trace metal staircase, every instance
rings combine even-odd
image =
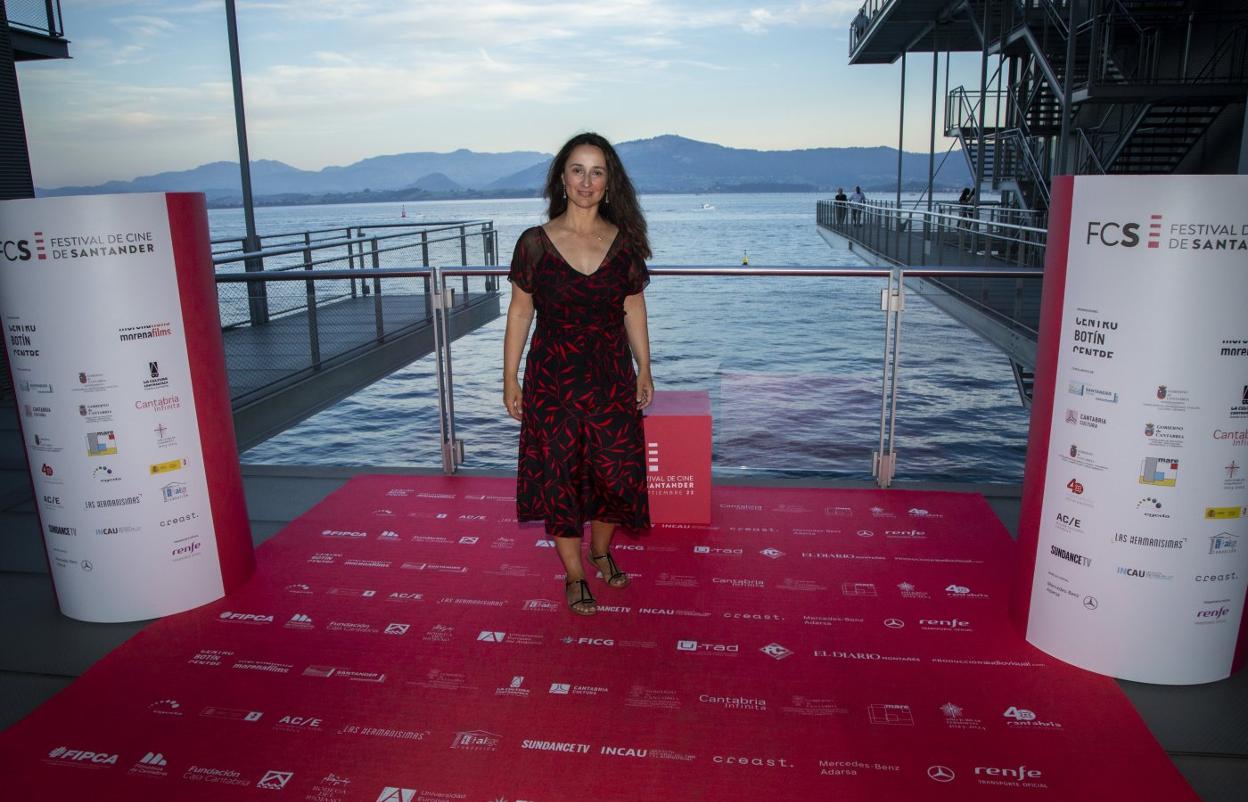
[[[1202,5],[1188,0],[965,0],[965,13],[980,36],[985,53],[1003,57],[1003,64],[987,85],[999,80],[1006,62],[1010,68],[1009,86],[989,100],[989,108],[980,110],[980,95],[960,87],[951,91],[946,108],[946,135],[958,137],[972,173],[985,177],[981,191],[1001,191],[1005,203],[1031,209],[1047,208],[1049,176],[1061,172],[1127,174],[1164,174],[1177,172],[1229,103],[1242,100],[1248,81],[1248,5],[1225,4],[1215,17],[1206,16],[1196,39],[1204,39],[1200,69],[1189,69],[1194,20]],[[1069,151],[1060,165],[1060,139],[1065,132]]]
[[[1122,142],[1122,146],[1105,167],[1106,172],[1112,174],[1167,174],[1175,172],[1182,161],[1224,108],[1225,104],[1184,105],[1173,103],[1146,104],[1134,129]]]

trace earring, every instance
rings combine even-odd
[[[608,192],[604,190],[604,203],[605,205],[609,205],[610,201],[609,200],[609,194]]]
[[[566,199],[567,195],[566,190],[566,185],[561,185],[562,198]]]

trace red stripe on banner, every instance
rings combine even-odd
[[[1230,673],[1233,674],[1248,664],[1248,592],[1246,591],[1244,603],[1241,607],[1241,620],[1231,666]]]
[[[254,556],[242,485],[232,414],[204,196],[198,193],[166,193],[167,206],[194,400],[223,584],[227,593],[247,579],[254,571]]]
[[[1025,635],[1027,627],[1035,567],[1055,399],[1055,390],[1065,292],[1074,184],[1074,176],[1058,176],[1053,179],[1040,316],[1032,408],[1018,534],[1019,546],[1011,611],[1014,622]]]

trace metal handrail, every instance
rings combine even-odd
[[[254,258],[279,256],[351,244],[361,244],[403,237],[409,237],[422,232],[354,237],[331,241],[318,241],[311,244],[276,248],[221,257],[214,257],[213,262],[214,266],[238,262],[243,262]],[[410,248],[420,244],[459,240],[464,237],[456,236],[423,239],[418,242],[378,249],[378,253]],[[341,261],[342,255],[331,258],[311,261],[312,265],[333,261]],[[480,236],[480,232],[476,232],[468,236]]]
[[[646,269],[651,276],[711,276],[883,278],[896,273],[896,269],[871,266],[818,266],[806,267],[753,265],[749,266],[649,265]],[[333,270],[317,271],[313,277],[285,272],[266,271],[216,274],[217,283],[241,283],[279,281],[326,281],[367,278],[389,279],[398,278],[428,278],[434,275],[434,268],[365,268],[357,270]],[[959,277],[997,278],[1044,277],[1041,268],[919,265],[904,267],[905,277],[926,278]],[[441,275],[449,277],[508,276],[509,267],[480,265],[440,268],[436,269]]]
[[[312,229],[304,231],[283,232],[261,235],[260,240],[335,232],[359,228],[369,229],[402,227],[409,228],[444,227],[448,228],[460,226],[477,225],[493,222],[487,219],[469,219],[465,220],[428,221],[405,223],[370,223],[366,225],[339,226],[320,229]],[[214,245],[242,241],[243,237],[227,237],[210,240],[210,244]]]
[[[845,201],[838,202],[849,210],[855,207],[865,210],[882,211],[889,213],[901,212],[909,216],[919,216],[928,219],[950,221],[957,223],[977,223],[988,224],[998,228],[1010,229],[1018,231],[1047,235],[1047,229],[1019,224],[1004,223],[991,221],[978,221],[974,218],[967,218],[963,216],[921,209],[913,209],[899,208],[886,201],[868,201],[860,203]],[[1011,212],[1030,213],[1039,213],[1032,210],[1011,210]],[[977,206],[965,206],[962,208],[988,208],[985,204]],[[839,203],[833,200],[824,199],[824,203]]]

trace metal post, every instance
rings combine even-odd
[[[904,295],[902,290],[903,272],[899,269],[890,272],[886,289],[881,292],[881,308],[885,313],[885,327],[880,420],[878,450],[873,453],[872,473],[880,487],[885,488],[891,484],[896,469],[896,455],[894,442],[897,386],[897,368],[899,360],[900,312],[904,307]]]
[[[931,212],[933,208],[933,200],[932,196],[934,185],[935,163],[935,144],[937,120],[937,101],[939,66],[939,53],[933,41],[933,66],[931,104],[931,118],[929,136],[929,171],[927,191],[927,211]],[[927,221],[931,219],[926,217],[924,229],[926,238],[928,230]]]
[[[360,240],[358,244],[358,259],[359,269],[363,270],[365,267],[365,246],[362,240],[364,233],[362,228],[356,228],[355,240]],[[360,284],[362,294],[367,297],[371,291],[369,283],[365,280],[361,280]]]
[[[1056,169],[1053,175],[1068,174],[1070,170],[1067,165],[1069,147],[1068,142],[1070,135],[1070,106],[1073,89],[1074,64],[1076,51],[1075,42],[1076,31],[1074,21],[1076,4],[1071,2],[1068,9],[1066,61],[1062,92],[1062,101],[1059,108],[1061,119],[1057,146]],[[1096,44],[1094,40],[1090,45],[1090,52],[1095,49]]]
[[[383,342],[385,333],[380,276],[375,274],[373,278],[373,289],[375,313],[375,329],[378,342]],[[372,267],[376,272],[380,267],[380,260],[377,237],[371,238],[371,255]]]
[[[1248,174],[1248,102],[1246,102],[1243,124],[1241,128],[1241,138],[1238,171],[1239,174]]]
[[[443,470],[446,475],[453,475],[463,460],[463,444],[456,439],[454,425],[453,390],[453,380],[450,347],[449,312],[448,296],[441,271],[435,267],[431,272],[430,284],[433,297],[433,327],[439,399],[439,425],[440,447]]]
[[[317,305],[315,281],[310,278],[305,281],[306,304],[307,310],[309,339],[312,368],[318,371],[321,367],[321,354],[319,340],[319,328],[317,316]],[[303,253],[305,271],[313,271],[310,233],[305,232],[304,238],[305,246]]]
[[[354,270],[355,266],[350,243],[352,235],[350,227],[345,229],[345,238],[348,242],[348,270]],[[357,291],[356,280],[353,276],[350,280],[350,293],[352,298],[357,297]]]
[[[903,171],[903,142],[904,126],[907,53],[903,51],[901,61],[899,116],[898,147],[896,201],[899,209],[901,204],[901,191]]]
[[[248,148],[235,7],[234,0],[225,0],[227,24],[228,43],[230,55],[236,129],[238,145],[242,196],[246,233],[243,252],[252,253],[262,250],[256,230]],[[268,322],[267,288],[264,282],[249,282],[249,316],[252,325],[262,325]],[[258,272],[263,270],[262,258],[252,257],[244,260],[244,272]]]
[[[982,24],[982,28],[984,41],[981,56],[981,67],[978,122],[975,173],[975,184],[972,196],[972,214],[977,220],[984,175],[985,141],[984,131],[985,125],[985,112],[987,88],[987,65],[989,40],[988,21],[988,9],[993,4],[985,3]]]
[[[897,460],[895,442],[896,412],[898,392],[900,354],[902,327],[902,314],[905,308],[904,281],[904,269],[898,269],[896,304],[894,315],[893,353],[891,376],[891,407],[889,413],[888,450],[886,461],[888,469],[883,487],[890,486],[896,471]]]

